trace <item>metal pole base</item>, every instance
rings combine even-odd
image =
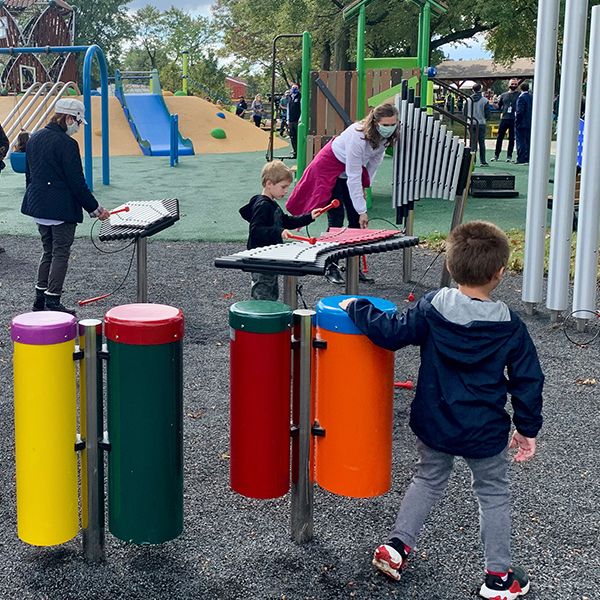
[[[297,285],[297,276],[291,276],[287,275],[283,277],[283,300],[284,304],[289,305],[293,312],[298,308]]]
[[[292,443],[292,454],[293,460],[291,494],[291,530],[292,538],[298,545],[313,540],[313,484],[311,480],[310,450],[312,441],[311,420],[311,381],[312,369],[311,365],[312,349],[312,318],[316,313],[312,310],[300,309],[294,311],[294,376],[299,379],[293,383],[294,396],[293,400],[296,425],[296,433]]]
[[[146,303],[148,299],[147,270],[147,237],[139,237],[136,241],[137,269],[137,303]]]
[[[346,259],[346,278],[345,291],[346,295],[357,295],[359,286],[359,272],[360,256],[353,256]]]
[[[525,314],[529,316],[532,316],[535,312],[536,303],[530,302],[524,302],[524,306]]]
[[[551,310],[550,313],[550,319],[551,323],[556,323],[561,320],[562,312],[563,311],[557,310]]]

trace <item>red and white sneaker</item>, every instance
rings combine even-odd
[[[393,547],[387,544],[382,544],[376,548],[372,561],[372,564],[380,571],[395,581],[399,581],[401,577],[401,571],[405,566],[406,556],[404,556]]]
[[[521,596],[527,594],[530,588],[530,582],[528,577],[524,570],[518,567],[514,567],[509,570],[507,578],[505,582],[501,577],[487,573],[485,579],[479,593],[480,596],[489,600],[515,600]]]

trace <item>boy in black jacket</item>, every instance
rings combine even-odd
[[[247,205],[243,206],[239,211],[241,216],[250,223],[247,249],[279,244],[290,237],[288,229],[298,228],[310,224],[317,217],[320,211],[315,209],[309,213],[298,216],[291,216],[285,213],[275,202],[284,198],[293,179],[292,171],[286,167],[282,161],[276,160],[265,165],[261,172],[261,179],[263,187],[262,194],[253,196]],[[251,297],[258,300],[277,300],[279,295],[278,276],[270,273],[251,273],[252,280]]]
[[[509,256],[509,245],[505,234],[492,223],[472,222],[457,227],[448,238],[446,252],[447,265],[459,289],[444,288],[431,293],[400,315],[389,315],[378,310],[368,300],[349,298],[340,303],[355,323],[374,343],[393,351],[412,344],[421,347],[421,363],[416,394],[411,406],[410,426],[417,437],[418,461],[415,474],[403,500],[388,542],[375,549],[373,565],[393,579],[399,580],[407,558],[430,511],[445,489],[452,470],[455,456],[463,456],[472,472],[472,486],[479,502],[481,536],[484,546],[486,574],[479,595],[489,599],[515,600],[529,591],[529,580],[523,569],[511,568],[510,542],[511,530],[508,472],[508,448],[519,448],[513,460],[520,462],[533,457],[536,447],[536,437],[542,425],[542,391],[544,379],[535,349],[524,322],[502,302],[491,300],[490,294],[501,281]],[[511,419],[505,408],[508,393],[511,397],[515,430],[509,443]]]

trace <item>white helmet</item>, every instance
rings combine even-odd
[[[86,124],[85,115],[85,109],[84,104],[78,99],[60,98],[55,105],[55,112],[59,114],[65,114],[76,117],[79,120]]]

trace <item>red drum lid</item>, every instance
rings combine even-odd
[[[182,310],[171,306],[159,304],[144,304],[140,303],[119,306],[111,309],[105,314],[105,334],[107,339],[116,342],[135,345],[156,345],[169,343],[182,340],[184,333],[184,318]]]

